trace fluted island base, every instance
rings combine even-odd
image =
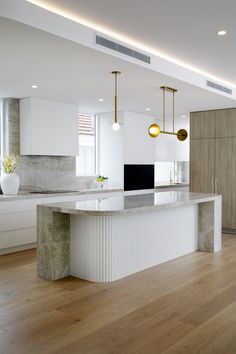
[[[76,277],[96,282],[110,282],[127,276],[177,257],[196,251],[198,248],[198,209],[196,204],[183,207],[160,210],[142,213],[122,215],[102,216],[77,216],[71,215],[70,260],[70,274]]]

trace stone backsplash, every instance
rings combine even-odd
[[[95,187],[93,176],[89,177],[80,177],[76,176],[76,157],[49,156],[21,156],[20,164],[16,172],[20,178],[20,189],[39,190],[47,189],[52,190],[72,190],[89,189]],[[19,132],[20,128],[19,117],[19,99],[11,98],[4,98],[2,101],[3,123],[3,145],[4,153],[8,154],[9,153],[19,154]]]
[[[20,178],[21,184],[21,189],[34,190],[46,189],[53,190],[72,190],[89,189],[95,187],[94,181],[94,177],[76,177],[75,157],[66,157],[44,156],[22,156],[20,165],[17,172]]]

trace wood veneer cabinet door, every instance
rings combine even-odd
[[[215,193],[222,194],[222,224],[223,228],[236,229],[236,138],[216,138],[215,141]]]
[[[236,109],[234,108],[232,109],[224,109],[215,111],[215,134],[214,132],[215,137],[236,137]]]
[[[214,126],[216,111],[205,111],[201,112],[191,112],[190,115],[190,133],[191,139],[204,138],[213,138],[214,136]]]
[[[190,142],[190,191],[193,192],[210,193],[214,193],[214,139],[192,139]]]

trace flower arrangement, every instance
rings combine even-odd
[[[101,187],[102,190],[103,188],[103,186],[106,180],[108,180],[108,177],[107,177],[100,175],[95,179],[95,183],[96,185]]]
[[[94,181],[99,182],[103,182],[109,178],[104,176],[100,175],[96,178],[96,180]]]
[[[5,174],[9,174],[14,173],[19,163],[19,156],[13,155],[5,155],[0,161],[1,167]]]

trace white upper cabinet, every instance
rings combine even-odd
[[[78,123],[78,106],[72,104],[35,98],[28,97],[20,100],[20,151],[21,155],[43,155],[66,156],[78,156],[78,146],[79,148],[78,139],[79,134]]]

